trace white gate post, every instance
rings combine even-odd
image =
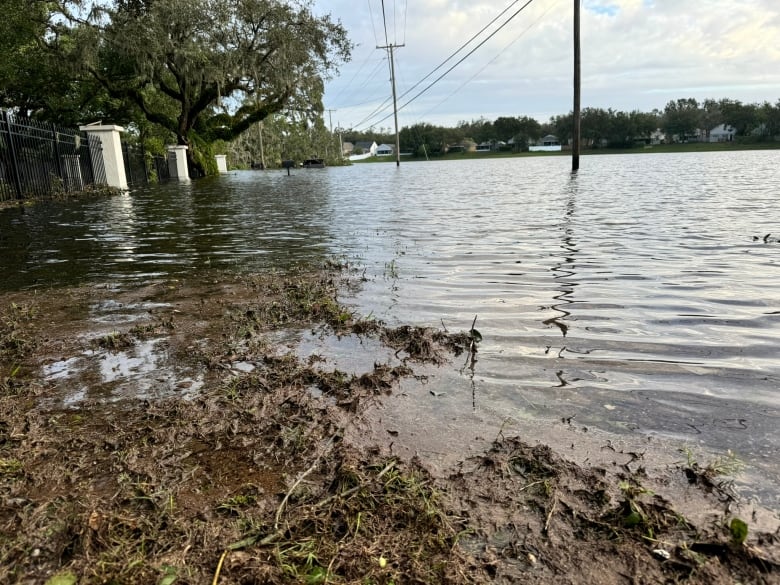
[[[182,180],[190,180],[186,155],[188,148],[186,145],[170,145],[167,147],[168,157],[168,162],[170,177]]]
[[[92,134],[100,138],[102,147],[103,166],[105,171],[107,185],[124,190],[128,189],[123,156],[121,146],[120,133],[124,131],[124,127],[113,125],[85,125],[78,128],[88,134]]]

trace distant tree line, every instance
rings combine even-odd
[[[326,158],[331,164],[341,159],[340,140],[395,144],[395,137],[389,129],[358,131],[326,128],[322,115],[324,83],[351,55],[352,46],[343,27],[329,17],[314,16],[307,2],[280,0],[4,0],[0,31],[0,107],[67,127],[101,120],[125,126],[131,135],[154,152],[171,143],[187,145],[191,168],[198,174],[216,173],[215,151],[230,153],[233,164],[246,165],[263,160],[270,166],[284,159]],[[669,140],[707,139],[707,133],[721,123],[733,127],[738,140],[770,140],[780,135],[780,100],[776,103],[749,104],[730,99],[698,101],[692,98],[670,101],[663,110],[625,112],[591,107],[582,111],[582,135],[584,147],[629,147],[647,140],[659,128]],[[456,145],[490,145],[494,148],[521,151],[550,133],[564,143],[571,139],[571,113],[540,122],[528,116],[501,116],[492,121],[482,118],[447,127],[422,122],[402,129],[400,136],[401,150],[422,156],[437,155]]]
[[[761,141],[777,139],[780,135],[780,100],[776,103],[746,103],[726,98],[719,100],[709,99],[699,102],[694,97],[668,101],[663,110],[654,109],[650,112],[633,111],[629,112],[590,107],[582,109],[581,136],[585,148],[628,148],[649,142],[653,133],[659,131],[664,134],[666,142],[685,142],[693,140],[708,140],[710,131],[722,124],[733,128],[735,138],[740,141]],[[492,121],[482,118],[468,122],[463,120],[454,127],[438,126],[426,123],[419,123],[402,129],[399,133],[401,151],[421,156],[441,154],[451,147],[470,143],[499,145],[498,150],[523,151],[547,134],[555,135],[563,144],[572,139],[573,117],[572,112],[552,117],[544,124],[528,116],[500,117]],[[372,141],[394,144],[396,138],[389,129],[361,131],[343,130],[344,137],[351,142]]]

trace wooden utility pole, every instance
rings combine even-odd
[[[396,162],[397,166],[400,166],[400,141],[398,127],[397,104],[396,90],[394,70],[394,59],[393,48],[403,47],[405,45],[396,45],[390,44],[386,46],[377,46],[378,49],[388,49],[389,51],[391,74],[391,78],[393,102],[395,130]]]
[[[581,0],[574,0],[574,93],[573,116],[572,166],[572,171],[577,171],[579,168],[580,144],[581,116],[581,65],[580,42],[580,10]]]
[[[326,148],[326,157],[327,157],[330,143],[330,139],[334,138],[333,133],[332,116],[332,112],[338,111],[334,109],[325,109],[329,114],[329,131],[331,136],[327,143]],[[341,153],[339,152],[337,156],[340,160]]]

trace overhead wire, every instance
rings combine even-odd
[[[387,23],[385,9],[384,0],[381,0],[382,14],[385,36],[385,47],[384,47],[387,52],[388,58],[388,73],[390,76],[391,81],[393,74],[392,52],[392,48],[389,42],[387,30]],[[387,103],[390,99],[389,97],[383,104]]]
[[[378,106],[375,109],[356,125],[355,124],[356,128],[360,128],[362,126],[372,118],[379,112],[387,105],[391,102],[393,96],[389,96]],[[379,121],[382,122],[390,116],[386,116]]]
[[[379,46],[379,41],[377,36],[376,29],[374,22],[373,13],[371,6],[371,0],[367,0],[369,11],[369,13],[372,25],[372,29],[374,34],[375,40],[375,45]]]
[[[408,13],[408,0],[404,0],[404,12],[403,33],[402,44],[406,45],[405,44],[406,38],[407,23]]]
[[[389,39],[387,29],[387,22],[385,9],[384,0],[381,0],[382,13],[383,25],[384,26],[385,44],[387,46],[389,46]]]
[[[350,79],[345,86],[343,86],[339,92],[331,101],[335,102],[337,103],[342,94],[349,89],[351,89],[351,85],[360,74],[371,59],[375,51],[369,53],[356,72]],[[373,77],[376,73],[378,66],[378,64],[366,79],[365,77],[363,84],[357,88],[358,90],[365,86]],[[384,61],[384,57],[377,62],[380,64]]]
[[[540,22],[551,10],[559,5],[561,0],[558,0],[553,3],[534,21],[510,42],[506,45],[491,59],[470,77],[462,83],[452,92],[446,97],[431,108],[421,115],[424,116],[436,109],[461,90],[465,86],[471,82],[489,66],[493,63],[513,45],[530,30]]]
[[[377,59],[376,64],[370,73],[366,77],[361,85],[357,86],[354,92],[358,92],[367,86],[379,73],[381,69],[387,58],[383,55],[381,58]]]
[[[353,76],[347,84],[343,87],[334,100],[335,101],[349,88],[354,80],[368,62],[370,60],[371,54],[369,54],[357,72]],[[376,31],[376,26],[371,5],[371,0],[367,0],[371,22],[377,48],[379,50],[379,42]],[[374,78],[379,69],[379,67],[384,60],[382,58],[372,72],[365,80],[358,90],[367,85],[370,80]],[[385,40],[387,40],[387,27],[385,19],[384,0],[381,0],[382,14],[384,25]],[[373,102],[374,100],[372,99],[357,105]],[[380,108],[386,104],[387,100],[385,100]],[[342,106],[345,108],[357,106]],[[373,116],[376,112],[376,109],[372,114]]]
[[[377,42],[377,49],[384,48],[387,52],[388,72],[392,77],[392,71],[390,61],[390,35],[388,34],[387,23],[387,14],[385,10],[385,4],[384,0],[381,0],[382,12],[382,20],[385,37],[385,47],[379,47]],[[388,97],[382,102],[367,116],[356,125],[360,126],[375,116],[385,108],[392,99],[392,97]],[[376,27],[371,9],[371,2],[369,1],[369,10],[371,14],[371,24],[374,30],[374,37],[376,40]],[[347,107],[355,107],[353,106],[344,106]],[[395,11],[395,3],[393,7]],[[374,69],[377,71],[378,67]],[[338,93],[341,95],[342,91]],[[369,81],[367,80],[364,85]]]
[[[450,61],[496,22],[514,6],[522,0],[513,0],[510,4],[505,7],[502,11],[466,41],[430,72],[399,96],[399,99],[404,97],[443,67]]]
[[[434,80],[396,110],[400,111],[420,97],[440,81],[493,37],[505,27],[535,0],[527,0],[525,3],[497,28],[443,73]],[[384,121],[394,114],[390,113],[374,123],[378,124]],[[448,61],[463,48],[462,47],[451,56],[444,63]],[[413,88],[409,88],[401,97],[408,94]],[[419,82],[412,87],[416,87],[421,83]],[[440,64],[434,71],[442,67]],[[468,45],[469,41],[462,46]],[[517,4],[516,0],[512,5]],[[430,73],[426,78],[431,76]]]

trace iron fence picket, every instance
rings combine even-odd
[[[53,124],[40,122],[0,109],[0,201],[13,198],[22,199],[32,196],[46,197],[58,192],[68,192],[79,191],[91,185],[107,184],[102,154],[102,143],[98,137],[76,130],[58,127]]]
[[[170,178],[167,163],[167,157],[160,155],[152,155],[139,146],[122,142],[122,148],[126,177],[130,186],[135,186],[144,185],[154,181],[163,181]]]

